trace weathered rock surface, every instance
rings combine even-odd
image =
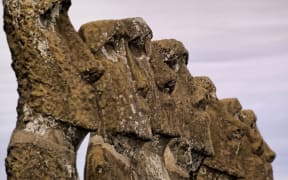
[[[103,66],[95,59],[90,51],[72,26],[67,13],[70,4],[70,0],[47,0],[43,1],[13,0],[4,0],[4,25],[13,60],[12,65],[17,77],[19,98],[17,110],[18,114],[17,125],[13,133],[10,144],[8,148],[8,155],[6,161],[6,166],[7,174],[9,179],[41,179],[44,177],[57,179],[65,178],[77,179],[77,173],[75,164],[76,154],[79,145],[89,130],[97,130],[99,119],[97,109],[96,98],[96,92],[91,83],[98,79],[104,71]]]
[[[252,110],[243,110],[237,98],[218,99],[215,86],[208,76],[192,76],[187,68],[188,60],[188,52],[182,43],[173,39],[152,41],[152,31],[142,18],[130,18],[118,20],[106,20],[96,21],[84,24],[77,33],[70,22],[67,12],[71,3],[69,0],[46,0],[42,1],[14,0],[4,0],[4,22],[13,61],[12,65],[18,81],[19,100],[17,109],[18,113],[17,125],[12,135],[6,160],[7,179],[78,179],[75,162],[77,150],[84,137],[90,132],[90,138],[86,156],[85,179],[153,180],[210,179],[253,179],[258,180],[273,179],[272,166],[275,154],[263,139],[256,125],[256,117]]]

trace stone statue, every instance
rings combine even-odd
[[[114,20],[98,21],[85,24],[80,28],[79,33],[94,55],[96,59],[102,60],[105,68],[105,73],[94,85],[97,92],[97,100],[101,125],[97,131],[91,134],[87,155],[87,160],[85,170],[85,175],[86,179],[113,179],[113,177],[117,177],[121,179],[130,179],[130,176],[134,176],[131,163],[132,157],[146,141],[152,138],[152,132],[150,120],[152,115],[153,109],[149,104],[149,99],[153,100],[153,82],[149,80],[151,71],[148,63],[151,53],[150,43],[152,36],[152,32],[146,23],[140,18],[130,18],[132,19]],[[102,163],[98,161],[99,158],[109,159],[112,161],[107,161]],[[114,163],[118,158],[120,165]],[[119,168],[122,169],[119,173]]]
[[[104,71],[103,67],[99,61],[95,60],[92,54],[73,27],[70,22],[67,12],[71,3],[69,0],[24,1],[12,0],[4,0],[4,28],[7,34],[7,38],[12,55],[13,61],[12,65],[17,77],[19,98],[17,110],[18,114],[17,124],[10,141],[6,163],[6,168],[8,179],[40,179],[44,178],[59,179],[77,179],[76,162],[76,152],[82,140],[89,131],[93,130],[97,130],[99,120],[96,101],[96,92],[91,83],[95,82],[102,75]]]
[[[241,161],[245,170],[246,174],[245,179],[258,179],[273,180],[273,175],[271,163],[272,163],[275,157],[275,153],[274,153],[263,139],[256,125],[256,116],[252,110],[242,110],[239,115],[240,119],[247,127],[247,134],[243,140],[242,143],[245,148],[241,149],[240,154],[242,158]]]
[[[208,76],[192,76],[187,68],[188,60],[188,52],[182,43],[174,39],[152,41],[152,30],[141,17],[116,20],[103,20],[85,23],[77,33],[71,24],[67,13],[71,4],[71,0],[51,0],[35,1],[3,0],[4,10],[4,26],[13,61],[12,66],[17,76],[19,99],[17,108],[18,116],[17,123],[10,140],[6,162],[7,179],[78,179],[76,164],[76,153],[84,137],[90,132],[89,145],[87,151],[85,169],[85,179],[152,180],[180,180],[191,179],[195,180],[224,179],[230,180],[239,179],[261,179],[273,180],[272,163],[276,155],[264,140],[256,126],[256,117],[252,110],[243,110],[237,98],[218,99],[215,85]]]

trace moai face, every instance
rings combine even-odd
[[[79,31],[80,35],[93,53],[96,59],[99,59],[105,65],[105,72],[101,78],[93,84],[97,92],[97,100],[101,122],[99,126],[99,134],[103,135],[114,133],[135,134],[139,137],[146,139],[150,139],[152,134],[150,124],[151,110],[148,104],[148,97],[150,94],[151,88],[148,80],[149,72],[145,71],[151,54],[150,49],[150,41],[152,37],[152,32],[146,23],[140,18],[132,18],[130,19],[118,20],[98,21],[86,24],[81,27]]]
[[[94,140],[97,134],[104,136],[101,131],[92,134],[89,145],[86,162],[86,175],[87,179],[95,177],[102,178],[112,178],[111,174],[119,174],[114,167],[124,168],[123,170],[127,176],[138,177],[149,177],[157,179],[167,179],[169,176],[162,160],[162,154],[167,143],[166,138],[162,139],[159,135],[151,136],[150,121],[145,124],[141,124],[141,118],[147,117],[152,118],[154,123],[155,117],[161,117],[164,122],[166,119],[160,115],[161,109],[157,106],[158,90],[155,83],[154,75],[149,62],[151,53],[150,40],[152,35],[149,28],[142,19],[136,18],[113,21],[99,21],[87,24],[82,26],[79,33],[94,54],[96,58],[104,62],[105,68],[105,72],[101,78],[95,83],[95,88],[101,92],[98,101],[104,105],[100,104],[100,109],[112,113],[101,114],[105,125],[113,120],[115,123],[115,128],[105,129],[108,133],[114,130],[116,132],[108,143],[113,144],[115,150],[118,154],[109,152],[104,147],[104,142],[99,145],[95,145]],[[133,164],[128,168],[126,163],[122,164],[120,160],[116,165],[110,159],[119,159],[120,156],[126,157]],[[169,73],[168,78],[161,82],[165,84],[174,80],[169,75],[174,73],[164,64],[158,68],[165,68]],[[104,171],[100,174],[92,169],[97,165]],[[98,159],[108,159],[106,163],[100,165]],[[124,126],[126,129],[117,130],[117,123]],[[139,138],[135,137],[124,136],[130,133],[137,134]],[[149,142],[141,141],[141,138],[152,138]],[[121,122],[120,120],[128,116],[129,121]],[[121,98],[112,101],[113,96],[118,97],[120,93]],[[168,135],[171,132],[163,130],[162,133]],[[130,131],[129,126],[138,127]],[[161,133],[156,128],[152,130],[157,133]],[[131,109],[131,103],[133,103],[133,109]],[[122,110],[117,113],[117,109]],[[116,119],[122,117],[119,121]],[[152,128],[155,127],[152,122]],[[143,127],[148,129],[143,130]]]
[[[241,110],[241,105],[238,100],[234,98],[224,99],[219,101],[215,101],[210,105],[208,106],[207,110],[211,117],[213,122],[211,125],[211,134],[213,145],[214,145],[215,155],[207,158],[204,161],[204,165],[198,174],[199,178],[206,178],[210,176],[214,178],[218,177],[227,176],[228,179],[239,178],[244,177],[245,174],[240,160],[240,153],[242,145],[242,139],[245,134],[245,125],[238,119],[238,115]]]
[[[209,128],[209,115],[202,110],[195,108],[193,101],[193,93],[196,91],[193,83],[193,78],[190,74],[187,68],[188,57],[188,53],[181,42],[174,40],[163,40],[152,42],[153,56],[151,64],[155,74],[155,79],[159,93],[159,101],[162,102],[161,106],[165,107],[169,99],[170,103],[170,107],[169,111],[173,115],[165,119],[171,122],[160,121],[160,129],[165,129],[164,132],[174,132],[182,137],[174,139],[168,144],[164,152],[164,160],[171,177],[184,178],[188,178],[190,177],[189,173],[198,169],[204,157],[203,155],[213,154],[213,149],[210,137]],[[169,127],[173,129],[164,128],[165,123],[170,123],[165,127]],[[202,132],[197,132],[198,129]],[[163,66],[164,63],[167,67]]]
[[[275,154],[270,148],[266,142],[263,139],[256,125],[256,116],[252,110],[242,110],[239,116],[241,121],[246,124],[247,128],[247,134],[243,142],[244,145],[248,147],[247,149],[243,149],[241,153],[243,164],[247,175],[246,179],[264,179],[271,180],[273,179],[273,175],[272,168],[271,164],[275,158]]]
[[[189,72],[187,68],[188,58],[188,53],[187,51],[181,42],[172,39],[168,40],[154,41],[152,46],[155,51],[153,54],[158,54],[151,63],[153,68],[155,65],[155,74],[156,83],[161,92],[166,92],[166,97],[170,98],[174,105],[173,110],[174,117],[172,121],[174,129],[178,133],[185,138],[197,141],[195,138],[189,138],[195,135],[199,138],[199,142],[192,144],[199,144],[198,151],[206,151],[207,154],[212,153],[211,145],[209,140],[208,123],[209,125],[207,114],[200,109],[195,108],[193,103],[195,90],[196,88],[194,85],[193,78]],[[166,80],[164,75],[165,71],[156,71],[159,67],[159,64],[163,62],[175,73],[166,73],[167,77],[174,80],[170,82]],[[200,124],[205,126],[205,132],[198,135],[198,134],[192,130],[196,130],[195,126],[200,125]],[[172,78],[168,76],[170,74]],[[165,84],[161,82],[167,82]],[[184,123],[187,126],[183,126]],[[200,128],[203,129],[204,127]]]
[[[180,136],[179,122],[176,121],[176,116],[175,112],[176,108],[174,99],[172,98],[172,94],[174,90],[176,82],[176,74],[173,69],[169,68],[164,62],[165,57],[163,53],[161,53],[161,49],[156,42],[152,42],[152,51],[151,66],[154,73],[154,78],[152,81],[156,83],[155,94],[155,113],[151,121],[152,128],[154,133],[162,134],[168,136]]]

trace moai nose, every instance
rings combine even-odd
[[[271,151],[266,155],[266,160],[267,162],[272,163],[274,160],[276,156],[275,152]]]
[[[166,82],[163,87],[164,87],[164,91],[170,94],[173,92],[176,84],[176,80],[170,80]]]
[[[129,65],[132,77],[135,83],[135,86],[137,93],[145,98],[148,92],[149,88],[148,80],[147,79],[144,68],[146,66],[141,66],[143,62],[138,61],[137,57],[134,56],[130,49],[128,45],[128,43],[126,43],[126,49],[128,65]]]
[[[264,158],[267,162],[272,163],[274,160],[276,156],[275,152],[270,148],[266,142],[265,141],[263,145],[264,147],[264,155],[263,153]]]
[[[147,78],[145,78],[141,76],[140,77],[140,78],[135,79],[136,83],[137,94],[138,94],[145,98],[148,92],[149,88],[148,83],[146,79]]]

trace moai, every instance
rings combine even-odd
[[[103,63],[105,67],[105,74],[94,84],[97,91],[97,99],[101,124],[99,130],[92,133],[90,138],[86,161],[85,176],[86,179],[109,179],[113,178],[124,179],[136,178],[149,179],[165,179],[169,178],[168,174],[163,163],[162,156],[158,155],[153,147],[156,142],[159,147],[159,140],[162,145],[165,141],[152,134],[153,130],[151,123],[157,108],[156,104],[156,86],[154,82],[154,76],[150,66],[151,47],[150,46],[152,36],[152,32],[147,24],[140,18],[128,18],[130,19],[97,21],[85,24],[79,30],[80,35],[93,53],[96,59],[100,59]],[[104,158],[104,161],[99,160]]]
[[[50,0],[36,1],[3,0],[4,10],[4,25],[13,61],[12,65],[17,77],[19,94],[17,123],[11,138],[5,163],[8,179],[78,179],[76,167],[76,152],[84,137],[91,131],[85,166],[85,179],[138,179],[142,180],[205,179],[273,179],[271,163],[276,155],[263,140],[255,124],[257,118],[251,110],[243,110],[238,100],[234,98],[219,100],[216,95],[216,88],[212,81],[206,76],[193,77],[187,68],[188,52],[180,41],[172,39],[151,42],[152,31],[142,18],[96,21],[83,25],[77,33],[71,24],[67,13],[71,4],[70,0]]]
[[[117,132],[117,128],[109,130],[100,130],[91,135],[86,162],[86,179],[99,178],[105,179],[117,176],[116,167],[123,168],[123,174],[118,176],[123,178],[134,177],[138,177],[160,179],[164,177],[169,178],[164,162],[163,155],[167,150],[167,145],[171,138],[179,136],[185,131],[189,134],[190,129],[194,129],[193,138],[192,134],[185,143],[195,144],[195,148],[198,147],[198,151],[203,151],[212,155],[213,151],[209,135],[209,120],[205,113],[193,112],[193,108],[189,103],[181,104],[180,96],[173,95],[176,82],[178,79],[183,82],[177,87],[178,93],[185,94],[190,91],[184,85],[186,79],[177,77],[175,70],[169,64],[171,60],[175,60],[176,65],[185,67],[181,71],[187,70],[186,66],[187,62],[188,54],[186,50],[180,42],[173,40],[171,42],[165,41],[153,42],[152,45],[152,56],[149,63],[146,58],[146,74],[146,78],[154,77],[153,81],[150,79],[149,82],[155,82],[150,84],[150,92],[147,92],[147,100],[153,115],[150,114],[151,120],[151,125],[153,136],[149,141],[145,142],[141,141],[141,136],[133,138],[126,135],[131,133],[128,128]],[[97,21],[83,25],[79,30],[80,35],[94,54],[96,58],[112,64],[116,64],[123,59],[130,63],[125,65],[130,67],[131,61],[136,62],[141,65],[139,59],[135,58],[137,54],[150,50],[149,41],[143,46],[135,46],[135,44],[142,44],[140,40],[148,34],[140,30],[139,38],[133,38],[133,44],[130,43],[130,32],[127,33],[126,28],[133,28],[133,24],[129,23],[138,20],[136,19]],[[190,112],[192,112],[197,122],[188,129],[184,129],[183,125],[184,117],[177,124],[177,115],[183,114],[188,122],[192,117]],[[105,74],[94,84],[99,84],[95,88],[102,87],[101,83],[105,85],[105,76],[111,67],[107,66],[105,69]],[[111,164],[111,161],[102,162],[98,159],[105,159],[127,159],[122,162],[122,166],[116,163]],[[130,46],[126,48],[118,48],[119,44],[115,37],[121,38]],[[116,75],[113,70],[106,78],[118,78],[121,74]],[[110,95],[112,97],[118,93],[118,88],[115,87]],[[136,72],[135,67],[131,66],[126,72],[129,76],[129,71]],[[118,86],[117,81],[110,81],[110,87]],[[120,123],[119,116],[114,115],[114,122]],[[160,48],[156,45],[164,42],[169,44]],[[167,54],[160,50],[164,50],[170,53],[171,57],[165,58]],[[199,166],[201,161],[197,160],[195,154],[193,159]],[[146,24],[142,24],[139,29],[148,29]],[[134,78],[130,85],[134,87],[137,82]],[[102,107],[117,107],[117,99],[115,104]],[[185,166],[194,166],[196,167],[192,161],[187,165],[185,161]],[[187,153],[191,160],[191,150],[186,149]],[[103,148],[109,145],[115,148],[112,153],[111,148]],[[111,120],[103,116],[103,122]],[[113,135],[105,139],[100,136]],[[107,92],[101,89],[101,96]],[[178,101],[178,106],[175,105],[174,99]],[[107,50],[107,46],[111,48],[109,54]],[[133,56],[124,56],[132,52]],[[189,178],[189,170],[185,176]],[[190,74],[187,78],[193,79]],[[137,131],[132,133],[137,136]],[[107,34],[102,32],[113,32]],[[151,65],[153,72],[149,69]],[[138,167],[134,170],[132,166]],[[202,126],[201,130],[197,126]],[[143,53],[140,57],[143,59]],[[111,61],[114,55],[114,61]],[[195,130],[199,130],[198,134]],[[147,56],[151,53],[146,53]],[[201,136],[197,137],[196,134]]]
[[[275,154],[268,145],[263,139],[256,125],[256,116],[252,110],[242,110],[239,116],[240,120],[247,126],[247,133],[242,142],[244,148],[240,150],[241,161],[245,170],[246,174],[244,179],[269,180],[273,180],[273,175],[272,168],[271,164],[275,158]]]
[[[150,139],[152,135],[150,124],[150,111],[148,103],[146,99],[150,88],[146,73],[144,67],[144,61],[148,61],[149,49],[146,49],[147,43],[152,37],[152,33],[147,24],[144,28],[144,23],[142,19],[137,18],[118,21],[120,20],[107,20],[88,23],[82,26],[78,32],[93,53],[95,58],[100,60],[105,65],[105,74],[97,81],[92,85],[95,87],[97,95],[97,104],[99,109],[100,121],[100,126],[98,131],[98,135],[105,136],[113,133],[134,134],[139,137],[145,139]],[[133,34],[129,32],[131,28],[139,28],[141,32],[137,32],[132,29]],[[131,21],[131,25],[127,26],[123,24],[128,22]],[[135,23],[133,27],[132,20]]]
[[[238,100],[234,98],[224,99],[222,100],[214,99],[208,107],[207,110],[210,115],[211,119],[211,134],[213,145],[214,145],[215,155],[205,159],[197,175],[197,179],[201,180],[204,179],[235,179],[244,177],[245,175],[240,159],[239,151],[242,146],[241,142],[243,137],[245,134],[245,127],[243,123],[239,120],[237,115],[240,111],[242,107]]]
[[[210,140],[209,131],[209,118],[205,112],[194,105],[198,102],[195,101],[195,92],[197,88],[194,84],[194,79],[190,73],[187,67],[188,59],[188,52],[181,42],[171,39],[169,40],[162,40],[153,42],[153,49],[158,51],[157,53],[161,55],[158,61],[162,61],[175,72],[176,76],[176,80],[175,87],[173,87],[173,92],[171,93],[171,97],[175,104],[175,114],[172,127],[177,128],[178,134],[182,137],[187,138],[191,144],[194,144],[194,150],[203,152],[205,154],[209,155],[213,154],[213,148]],[[204,96],[201,95],[202,98],[198,98],[200,102]],[[198,132],[199,129],[202,132]]]
[[[99,61],[95,60],[92,54],[73,27],[70,22],[67,12],[71,3],[69,0],[17,1],[19,0],[3,0],[4,12],[4,27],[11,52],[13,61],[12,66],[17,76],[19,98],[17,108],[18,116],[16,128],[13,132],[8,149],[6,161],[6,170],[8,179],[78,179],[76,168],[76,152],[83,139],[89,130],[97,130],[99,120],[98,116],[96,100],[96,92],[91,83],[95,82],[102,75],[104,71],[103,67]]]
[[[155,73],[155,77],[162,77],[163,80],[166,74],[165,71],[158,70],[159,63],[164,63],[172,70],[173,70],[176,77],[173,83],[176,85],[171,86],[172,83],[165,85],[161,85],[161,79],[156,79],[156,84],[160,87],[165,87],[167,88],[166,92],[170,92],[170,98],[174,101],[175,105],[174,111],[172,111],[174,115],[170,123],[170,127],[173,131],[178,133],[179,138],[172,138],[166,147],[163,155],[164,157],[165,165],[170,175],[171,179],[188,179],[193,178],[193,173],[197,171],[205,157],[213,155],[214,152],[210,135],[210,128],[209,126],[210,122],[209,115],[195,105],[204,99],[208,93],[203,94],[199,92],[198,96],[195,93],[198,87],[194,86],[194,79],[189,72],[187,68],[188,58],[188,53],[182,43],[176,40],[171,39],[169,40],[152,41],[152,46],[154,58],[151,59],[151,63]],[[164,120],[161,124],[165,124]]]

